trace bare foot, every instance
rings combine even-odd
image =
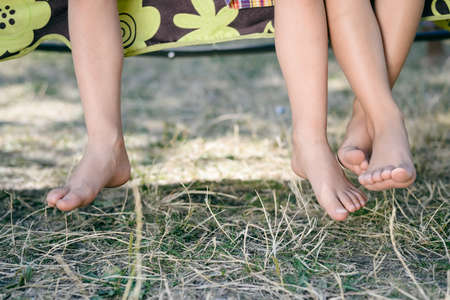
[[[372,148],[372,141],[367,127],[367,119],[359,101],[355,99],[353,106],[353,112],[352,117],[347,126],[346,135],[344,141],[338,151],[338,158],[342,165],[354,173],[360,175],[367,170],[369,163],[369,159]]]
[[[350,183],[339,166],[335,156],[330,149],[326,140],[293,138],[292,170],[299,176],[309,180],[320,205],[321,205],[332,219],[340,221],[345,220],[350,212],[353,212],[361,208],[365,205],[367,200],[365,195]]]
[[[106,146],[107,144],[96,145],[88,144],[84,156],[78,165],[65,186],[51,190],[47,196],[47,201],[49,206],[58,208],[63,211],[69,211],[81,207],[86,206],[93,202],[98,193],[105,187],[117,187],[127,182],[130,177],[130,165],[123,140],[119,142],[115,143],[111,146]]]
[[[384,122],[381,127],[373,131],[373,148],[369,166],[367,170],[359,176],[359,182],[368,189],[376,191],[394,188],[404,188],[409,186],[415,181],[416,173],[410,152],[407,132],[404,123],[403,118],[399,112],[393,112],[387,119],[388,121]]]

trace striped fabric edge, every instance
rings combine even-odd
[[[273,6],[274,4],[274,0],[225,0],[226,3],[228,7],[235,9],[251,8],[260,7],[264,7]]]

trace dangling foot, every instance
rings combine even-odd
[[[341,164],[346,168],[358,175],[362,174],[363,172],[367,170],[369,164],[368,162],[371,150],[372,143],[367,126],[367,119],[359,101],[356,98],[353,105],[353,112],[352,117],[347,126],[346,135],[344,141],[338,151],[338,158]]]
[[[320,205],[321,205],[332,219],[339,221],[345,220],[350,212],[353,212],[363,207],[367,201],[366,196],[349,182],[345,176],[336,159],[328,145],[326,139],[318,140],[317,138],[309,139],[294,135],[293,144],[292,167],[293,171],[299,176],[309,180]]]
[[[117,187],[127,182],[130,177],[130,165],[123,140],[112,144],[93,145],[88,143],[84,156],[74,171],[65,187],[53,189],[48,193],[47,198],[48,206],[55,207],[63,211],[69,211],[81,207],[86,206],[93,202],[98,193],[105,187]]]
[[[373,137],[373,150],[368,169],[364,173],[359,176],[359,182],[370,190],[376,191],[394,188],[404,188],[409,186],[415,181],[416,173],[409,147],[407,132],[400,112],[395,112],[376,130],[374,130]]]

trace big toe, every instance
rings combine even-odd
[[[349,212],[339,200],[336,195],[334,197],[328,198],[322,206],[330,217],[335,220],[338,221],[343,221],[348,217],[349,213]]]
[[[328,214],[333,220],[338,221],[344,221],[348,217],[349,213],[345,208],[341,206],[341,207],[336,209],[332,211],[327,211]]]
[[[72,191],[71,191],[61,199],[60,200],[56,202],[56,207],[62,211],[70,211],[74,209],[78,208],[84,205],[85,201],[85,199],[84,199]]]
[[[50,191],[47,195],[46,200],[48,205],[52,207],[55,207],[57,202],[66,196],[69,191],[69,188],[67,187],[59,187],[61,188],[56,188]]]
[[[406,166],[403,166],[396,168],[392,171],[391,175],[393,180],[396,182],[401,183],[408,183],[414,181],[415,177],[415,173],[414,169],[411,168]]]
[[[342,157],[349,163],[353,165],[359,165],[366,159],[365,155],[363,151],[356,147],[348,147],[344,149],[341,152]]]
[[[365,153],[361,150],[355,147],[346,147],[339,150],[338,155],[339,159],[344,166],[352,171],[358,175],[366,168],[366,157]]]

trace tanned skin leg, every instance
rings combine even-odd
[[[88,141],[84,155],[64,187],[51,190],[47,196],[48,205],[64,211],[68,211],[90,204],[104,187],[114,187],[119,186],[127,182],[130,176],[130,166],[123,139],[120,103],[120,94],[123,53],[117,6],[117,0],[69,0],[69,27],[74,65],[83,108],[88,137]]]
[[[344,221],[350,212],[354,212],[364,206],[366,202],[365,195],[352,185],[347,179],[340,168],[327,140],[327,87],[328,65],[328,45],[326,13],[323,1],[311,0],[279,0],[275,6],[275,26],[277,30],[275,41],[277,54],[287,87],[291,106],[293,125],[293,144],[292,167],[295,173],[299,176],[309,180],[319,203],[332,219]]]
[[[393,99],[380,26],[369,1],[353,0],[344,1],[332,0],[326,0],[327,9],[331,40],[335,54],[349,81],[366,115],[369,133],[372,138],[372,152],[370,162],[366,171],[359,176],[359,182],[369,189],[376,190],[407,187],[414,182],[416,174],[409,147],[408,137],[401,112]]]
[[[390,84],[393,87],[400,73],[414,39],[419,21],[421,17],[424,5],[424,0],[400,0],[396,1],[384,0],[377,0],[375,3],[375,11],[382,36]],[[370,133],[373,132],[368,122],[364,111],[359,100],[355,97],[353,105],[353,111],[351,119],[348,124],[346,134],[344,141],[339,149],[338,154],[340,160],[344,166],[359,176],[367,169],[372,149],[372,138]],[[376,183],[371,188],[377,189]]]

